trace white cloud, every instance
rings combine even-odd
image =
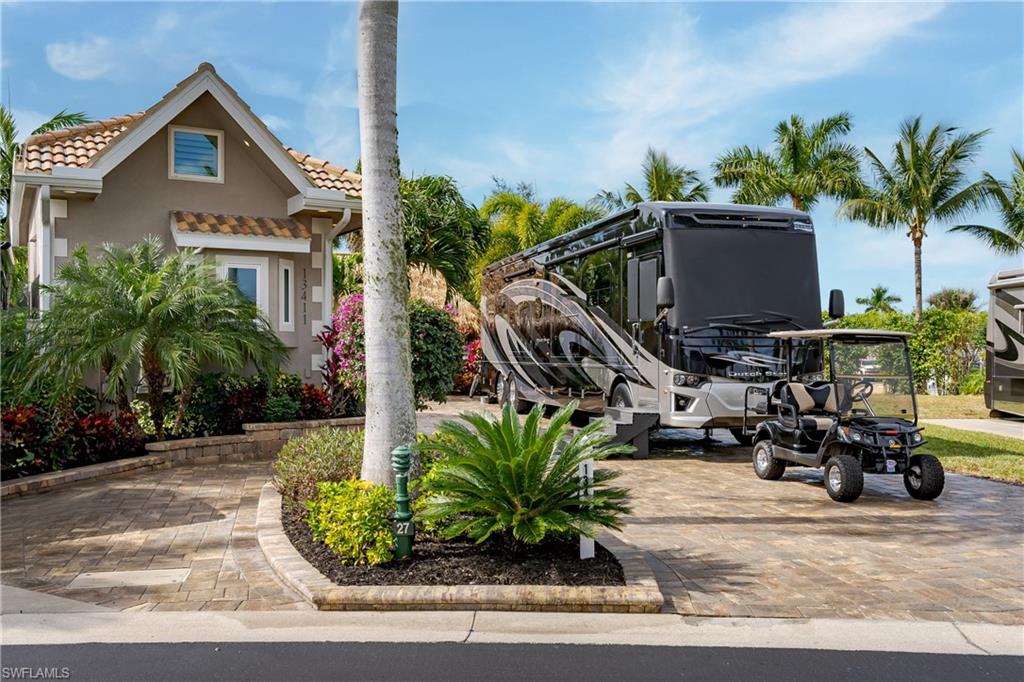
[[[239,63],[235,67],[249,91],[264,95],[299,101],[304,99],[301,84],[298,80],[287,74],[263,68],[254,67]]]
[[[673,21],[653,29],[648,41],[625,53],[615,52],[592,89],[592,108],[610,115],[605,137],[590,134],[591,139],[603,139],[584,153],[596,162],[589,164],[592,182],[599,187],[619,180],[623,159],[639,159],[648,144],[686,150],[686,163],[709,162],[721,144],[708,144],[707,136],[722,137],[714,119],[762,97],[792,87],[837,77],[859,68],[893,42],[911,35],[942,10],[942,4],[898,4],[848,3],[815,5],[802,3],[776,17],[710,42],[701,32],[698,20],[684,8]],[[702,123],[699,136],[693,129]],[[679,142],[689,135],[687,145]]]
[[[111,72],[117,63],[110,39],[100,36],[95,36],[84,41],[57,42],[46,45],[45,51],[47,62],[52,69],[58,73],[74,80],[93,80]]]
[[[259,117],[267,126],[276,131],[286,130],[291,127],[291,122],[283,117],[271,114],[264,114],[259,116]]]
[[[357,105],[356,44],[355,17],[354,13],[350,19],[334,28],[330,33],[322,68],[312,92],[308,94],[304,123],[312,138],[314,154],[344,167],[352,166],[359,155]]]

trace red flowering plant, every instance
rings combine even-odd
[[[41,412],[37,406],[30,405],[12,407],[3,411],[2,418],[2,437],[0,437],[0,468],[4,479],[52,470],[50,432],[49,420]]]

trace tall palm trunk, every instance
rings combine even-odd
[[[395,446],[411,443],[416,433],[407,305],[408,285],[405,253],[399,213],[399,172],[396,112],[396,75],[398,2],[365,0],[361,3],[359,19],[358,84],[361,151],[363,177],[364,285],[365,336],[367,381],[366,426],[362,478],[377,483],[392,484],[390,453]]]
[[[923,233],[915,231],[912,235],[914,250],[915,288],[915,319],[920,321],[923,309],[922,279],[922,253]]]

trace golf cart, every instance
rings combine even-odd
[[[917,423],[917,408],[906,332],[856,329],[823,329],[775,332],[768,334],[786,344],[787,380],[778,381],[769,389],[751,386],[747,389],[744,408],[744,432],[753,434],[753,465],[758,477],[771,481],[781,478],[787,466],[824,467],[824,484],[829,495],[834,501],[849,502],[858,498],[863,490],[863,473],[902,474],[907,492],[916,499],[932,500],[944,490],[944,469],[933,455],[911,453],[926,442]],[[795,376],[792,368],[807,364],[793,361],[793,352],[826,352],[828,376]]]

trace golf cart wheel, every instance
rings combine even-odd
[[[777,459],[773,456],[773,452],[771,444],[769,440],[760,440],[755,445],[753,451],[753,462],[756,474],[763,480],[778,480],[783,476],[786,467],[785,462]]]
[[[515,377],[510,374],[507,378],[505,390],[506,401],[513,405],[515,411],[519,414],[527,414],[532,407],[532,403],[520,398]]]
[[[932,455],[923,454],[912,456],[904,473],[904,482],[906,490],[913,498],[923,500],[933,500],[940,495],[944,487],[944,469],[940,461]]]
[[[827,461],[824,471],[824,481],[827,492],[834,501],[841,502],[852,502],[862,494],[864,482],[863,473],[860,462],[854,457],[850,455],[836,455]]]
[[[742,446],[747,447],[753,444],[753,434],[744,434],[742,428],[730,428],[729,431],[737,442]]]

